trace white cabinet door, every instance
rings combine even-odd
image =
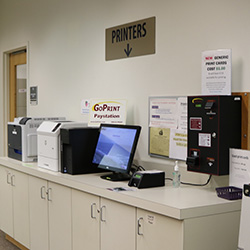
[[[223,250],[236,250],[238,245],[239,227],[240,215],[240,211],[234,211],[221,214],[210,215],[187,219],[185,219],[184,224],[184,249],[187,250],[201,249],[204,250],[218,249]]]
[[[53,183],[49,182],[48,194],[49,214],[49,240],[50,250],[71,250],[72,239],[71,235],[72,231],[71,226],[71,189],[67,187]]]
[[[72,220],[73,250],[80,250],[84,249],[91,250],[109,250],[113,249],[126,250],[136,250],[136,232],[135,230],[136,208],[126,205],[90,194],[75,190],[72,190]]]
[[[29,184],[30,206],[30,241],[31,249],[34,250],[70,250],[71,248],[71,189],[61,185],[49,182],[39,178],[29,176]]]
[[[107,199],[101,198],[100,218],[101,222],[101,250],[109,250],[113,249],[126,250],[136,250],[136,233],[135,228],[136,212],[136,208],[123,204],[113,201]]]
[[[30,222],[30,249],[35,250],[48,250],[49,246],[48,219],[48,213],[47,194],[46,196],[47,188],[47,181],[36,177],[29,176],[29,190]]]
[[[0,166],[0,195],[1,199],[0,204],[0,214],[1,230],[5,232],[7,234],[12,237],[14,237],[13,220],[13,209],[12,192],[11,177],[11,173],[8,168],[7,168]]]
[[[183,250],[183,222],[172,218],[150,212],[141,209],[137,209],[137,250]]]
[[[23,245],[29,248],[29,223],[28,190],[28,175],[17,171],[11,170],[7,168],[0,166],[0,195],[1,199],[0,206],[0,213],[1,229],[7,234]]]
[[[28,184],[28,175],[20,172],[14,171],[12,171],[12,175],[13,199],[13,211],[14,233],[14,239],[26,247],[29,248],[30,239],[29,216],[29,197],[28,193],[29,189]]]
[[[100,231],[99,208],[99,197],[91,194],[76,190],[72,190],[72,232],[73,250],[80,250],[84,249],[89,250],[100,250]]]

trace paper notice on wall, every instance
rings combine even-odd
[[[232,75],[231,77],[232,67],[232,51],[229,49],[225,49],[221,50],[206,51],[202,52],[202,95],[231,95],[231,81]]]
[[[150,127],[171,128],[177,128],[177,110],[178,112],[177,99],[175,98],[152,98],[150,101],[150,120],[149,125]]]
[[[178,129],[182,129],[187,130],[187,97],[179,97],[177,102],[178,104],[178,111],[177,116],[178,120],[177,127]]]
[[[171,129],[170,135],[169,152],[169,157],[173,159],[186,160],[187,154],[187,132],[186,130],[176,129]]]
[[[229,184],[230,186],[234,186],[242,189],[244,184],[249,184],[250,182],[250,151],[248,150],[234,149],[230,149],[230,163],[229,180]]]
[[[90,110],[90,100],[88,99],[83,99],[81,102],[81,114],[89,114]]]
[[[169,149],[170,133],[170,129],[168,128],[159,128],[151,127],[150,130],[150,137],[149,150],[150,154],[158,155],[162,156],[169,157]]]
[[[126,124],[127,101],[125,100],[114,100],[92,99],[91,102],[89,116],[89,121],[88,125],[91,126],[98,126],[103,123],[116,124]]]

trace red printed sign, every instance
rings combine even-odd
[[[202,118],[191,117],[190,120],[190,130],[202,130]]]

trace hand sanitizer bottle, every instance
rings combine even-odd
[[[178,165],[178,161],[175,161],[175,163],[173,175],[173,187],[178,188],[180,185],[180,174]]]

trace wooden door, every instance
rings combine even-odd
[[[15,52],[10,54],[9,59],[9,73],[10,71],[9,80],[9,121],[13,121],[14,119],[17,115],[17,80],[16,69],[18,65],[21,65],[26,64],[26,50],[25,50],[21,52]],[[26,95],[26,91],[25,92],[24,90],[23,95]]]

